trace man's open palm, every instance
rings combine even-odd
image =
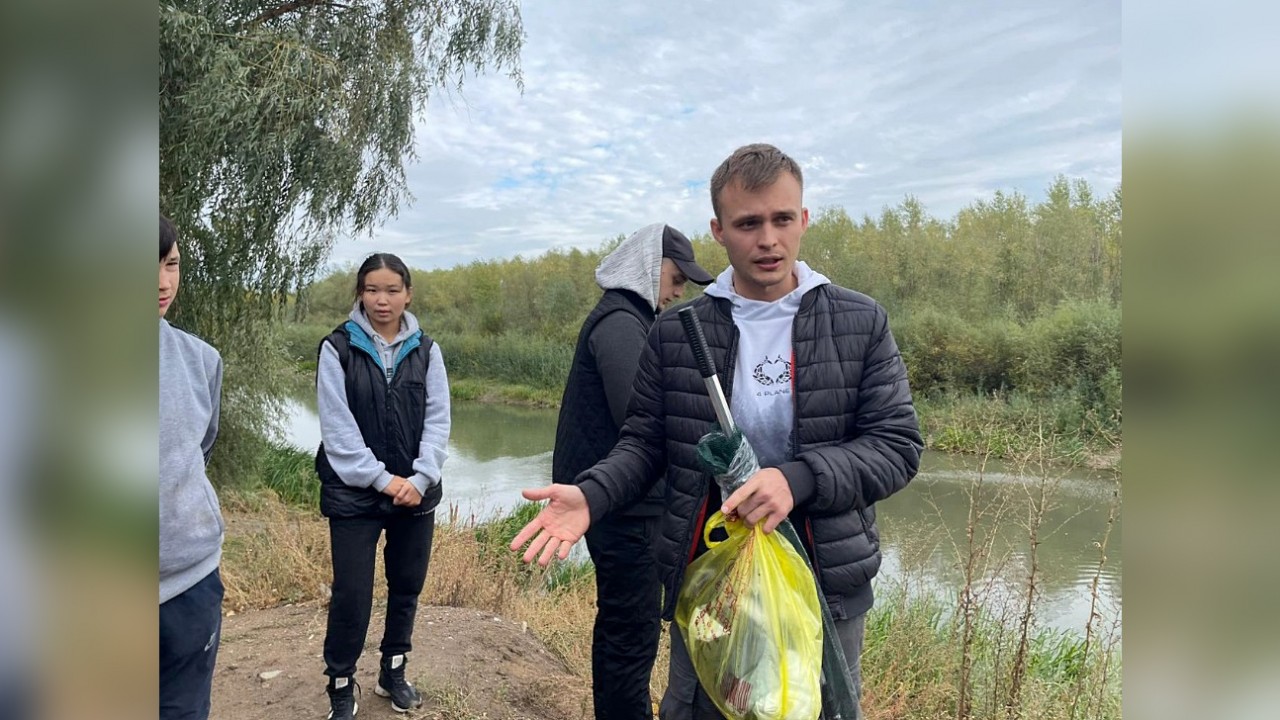
[[[515,552],[532,539],[523,556],[523,561],[530,564],[536,556],[541,567],[548,565],[554,555],[562,560],[567,558],[572,547],[584,534],[590,523],[590,513],[585,497],[580,489],[572,485],[554,484],[541,488],[522,491],[522,496],[531,501],[550,500],[541,512],[518,533],[510,544],[510,549]]]

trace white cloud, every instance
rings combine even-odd
[[[652,222],[666,221],[691,234],[705,232],[711,211],[707,183],[712,171],[735,147],[749,142],[770,141],[801,161],[806,174],[806,202],[812,209],[837,205],[860,217],[914,194],[936,215],[945,216],[998,189],[1017,190],[1036,200],[1058,172],[1087,179],[1100,193],[1110,191],[1120,177],[1120,10],[1116,2],[1014,3],[1000,0],[911,4],[742,0],[731,11],[712,3],[591,4],[551,0],[525,5],[524,95],[504,76],[469,78],[463,95],[443,92],[432,100],[418,128],[418,160],[406,170],[414,201],[370,238],[341,239],[334,245],[333,262],[350,262],[375,249],[397,252],[416,268],[446,267],[479,259],[533,255],[551,248],[589,247]]]

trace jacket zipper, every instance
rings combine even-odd
[[[809,543],[812,553],[813,567],[815,578],[819,591],[821,591],[821,565],[819,561],[814,536],[811,517],[805,514],[805,528]]]
[[[798,393],[798,366],[796,350],[796,328],[797,324],[793,318],[791,337],[792,346],[791,357],[791,382],[793,414],[793,424],[790,441],[793,458],[798,454],[798,434],[799,418],[797,401]],[[811,517],[805,511],[804,516],[804,525],[809,544],[816,584],[821,592],[821,568],[814,536]]]
[[[731,400],[736,362],[736,348],[739,338],[739,332],[736,325],[732,326],[730,341],[726,354],[724,378],[725,382],[723,384],[727,403]]]

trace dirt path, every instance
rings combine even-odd
[[[381,605],[376,605],[356,679],[361,687],[358,718],[418,718],[435,720],[585,720],[591,717],[589,680],[572,675],[565,664],[519,624],[473,608],[419,607],[414,636],[414,651],[409,655],[408,675],[427,699],[422,708],[403,716],[391,710],[389,701],[374,694],[383,616]],[[222,641],[214,678],[211,717],[223,720],[325,719],[329,708],[324,689],[322,648],[327,610],[320,602],[237,614],[224,618]]]

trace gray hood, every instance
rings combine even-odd
[[[349,319],[355,322],[371,337],[385,342],[373,327],[364,310],[360,300],[356,300],[349,314]],[[387,345],[392,348],[402,342],[419,329],[419,323],[413,313],[406,309],[402,316],[401,327],[394,341]]]
[[[663,234],[666,224],[656,223],[642,228],[636,231],[601,261],[596,270],[595,277],[597,284],[604,290],[616,289],[632,291],[644,299],[654,311],[658,310],[657,303],[660,290]]]
[[[828,277],[814,270],[805,261],[796,261],[793,271],[799,285],[786,296],[774,302],[789,307],[788,313],[793,315],[799,307],[799,301],[806,292],[818,286],[831,283]],[[753,307],[753,305],[767,305],[772,304],[745,298],[739,295],[733,285],[733,269],[731,265],[718,275],[714,283],[706,288],[704,294],[729,299],[736,308]]]

